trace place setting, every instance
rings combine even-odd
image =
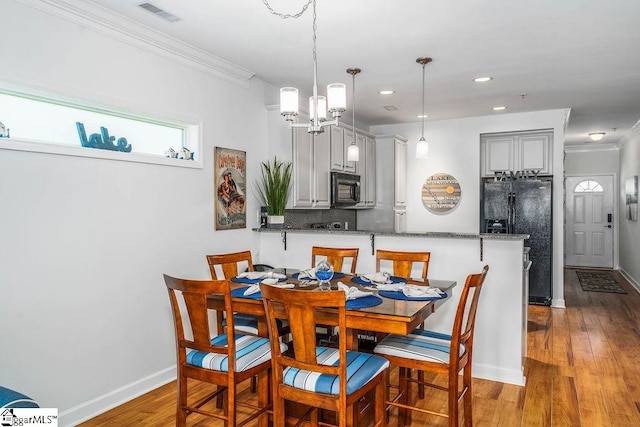
[[[397,276],[393,276],[386,272],[378,272],[374,273],[366,274],[356,276],[351,279],[351,282],[365,286],[365,289],[377,290],[378,295],[387,298],[400,300],[421,301],[427,301],[447,298],[447,293],[435,287],[420,285],[412,285],[406,283],[407,279]]]
[[[394,284],[405,283],[407,279],[397,276],[390,275],[388,272],[378,272],[366,274],[358,275],[351,278],[351,282],[361,285],[366,286],[376,286],[382,284]]]
[[[417,285],[413,285],[405,283],[399,283],[395,284],[377,284],[378,295],[387,298],[399,300],[420,301],[426,301],[444,299],[448,297],[447,293],[436,287]]]
[[[268,284],[268,285],[281,288],[290,289],[295,288],[295,284],[291,283],[280,283],[278,279],[272,278],[267,278],[259,282],[248,286],[236,288],[231,291],[231,295],[234,297],[256,299],[261,299],[262,295],[260,291],[260,283]]]
[[[285,281],[288,277],[284,274],[273,271],[249,271],[238,274],[230,280],[237,283],[252,284],[256,284],[268,279],[271,281],[275,279],[274,283],[280,281]]]
[[[342,282],[337,282],[337,290],[341,290],[345,292],[346,296],[346,307],[349,309],[373,307],[379,305],[383,302],[382,298],[375,295],[370,291],[364,291],[355,286],[350,286]]]
[[[264,283],[273,286],[284,288],[293,288],[296,286],[290,283],[286,283],[287,277],[285,274],[280,273],[270,270],[272,271],[250,271],[239,274],[231,279],[232,282],[247,284],[251,285],[249,286],[239,287],[232,290],[231,295],[235,297],[258,299],[262,298],[260,291],[260,283]]]

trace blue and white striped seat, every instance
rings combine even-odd
[[[439,333],[427,330],[417,329],[410,334],[405,336],[391,334],[384,338],[374,349],[375,353],[383,355],[400,357],[446,364],[450,359],[451,335]],[[460,354],[464,354],[465,347],[461,343],[460,348]]]
[[[247,315],[241,314],[234,314],[234,327],[236,331],[242,332],[247,334],[256,335],[258,334],[258,320],[256,316]],[[227,322],[225,317],[223,324],[226,327]]]
[[[267,338],[263,338],[252,335],[247,335],[235,334],[236,356],[236,363],[235,372],[241,372],[249,369],[271,359],[271,352],[269,340]],[[228,356],[224,354],[211,353],[194,350],[189,350],[186,356],[187,364],[218,371],[228,372]],[[214,337],[211,341],[211,344],[217,346],[227,346],[229,337],[225,334]],[[281,350],[286,351],[287,345],[281,342]]]
[[[235,313],[234,316],[234,329],[239,332],[254,335],[258,335],[258,318],[255,316]],[[278,319],[278,328],[281,329],[287,326],[288,322],[284,322]],[[226,320],[225,318],[222,325],[226,326]]]
[[[371,354],[347,351],[347,396],[357,391],[389,366],[389,362],[385,359]],[[316,372],[289,367],[283,370],[283,378],[284,384],[297,388],[319,393],[338,395],[340,383],[338,375],[321,374]],[[316,351],[318,364],[338,367],[340,352],[337,348],[317,347]]]

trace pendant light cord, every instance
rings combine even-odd
[[[423,63],[422,66],[423,70],[422,75],[422,128],[421,135],[422,139],[424,139],[424,135],[425,113],[425,69],[426,63]]]
[[[317,18],[316,11],[316,0],[311,0],[313,5],[312,11],[313,13],[313,96],[314,108],[313,127],[318,126],[318,105],[317,82],[317,52],[316,43],[317,39],[316,34],[317,29],[316,18]]]
[[[353,137],[353,143],[355,143],[355,125],[356,127],[355,120],[355,79],[356,73],[353,73],[352,76],[352,117]]]

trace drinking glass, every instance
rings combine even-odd
[[[315,271],[316,278],[319,280],[319,290],[330,290],[331,288],[330,280],[333,278],[334,272],[332,264],[325,260],[321,260],[317,265]]]

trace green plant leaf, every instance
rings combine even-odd
[[[284,212],[290,191],[292,175],[292,163],[280,161],[275,156],[273,161],[262,162],[262,173],[260,181],[257,184],[257,190],[262,203],[266,206],[268,215],[284,215]]]

